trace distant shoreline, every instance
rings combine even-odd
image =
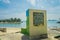
[[[22,23],[20,18],[11,18],[7,19],[3,19],[3,21],[1,18],[0,23]]]
[[[5,23],[9,23],[20,24],[22,22],[0,22],[0,24]]]

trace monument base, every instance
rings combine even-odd
[[[47,34],[41,34],[43,35],[35,36],[30,36],[30,40],[35,40],[46,39],[48,38]]]

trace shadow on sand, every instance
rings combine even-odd
[[[24,40],[29,40],[29,37],[25,35],[23,35],[21,39]]]
[[[47,39],[48,37],[47,38],[45,34],[43,37],[42,36],[38,37],[35,38],[35,37],[31,39],[29,39],[29,37],[25,35],[23,35],[21,39],[24,40],[38,40]]]
[[[37,38],[31,39],[29,39],[29,37],[25,35],[23,35],[21,39],[24,40],[41,40],[39,39],[35,39]]]

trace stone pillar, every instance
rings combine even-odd
[[[43,38],[47,38],[48,34],[47,36],[47,19],[46,14],[46,10],[38,10],[32,9],[28,9],[26,12],[27,19],[26,24],[26,29],[22,29],[23,31],[22,32],[27,35],[28,35],[31,40],[35,39],[33,40],[37,39],[35,40]]]
[[[47,38],[47,21],[46,14],[46,10],[39,10],[29,9],[27,14],[29,15],[26,17],[30,17],[26,20],[29,20],[28,24],[30,25],[26,26],[30,28],[28,28],[29,32],[30,38],[34,39],[37,38],[37,39],[41,38],[39,39],[43,38]]]

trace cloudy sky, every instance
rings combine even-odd
[[[47,19],[56,19],[60,18],[60,0],[0,0],[0,19],[2,19],[14,17],[15,19],[15,17],[20,18],[23,20],[26,20],[26,10],[29,9],[36,9],[43,10],[47,10]]]

